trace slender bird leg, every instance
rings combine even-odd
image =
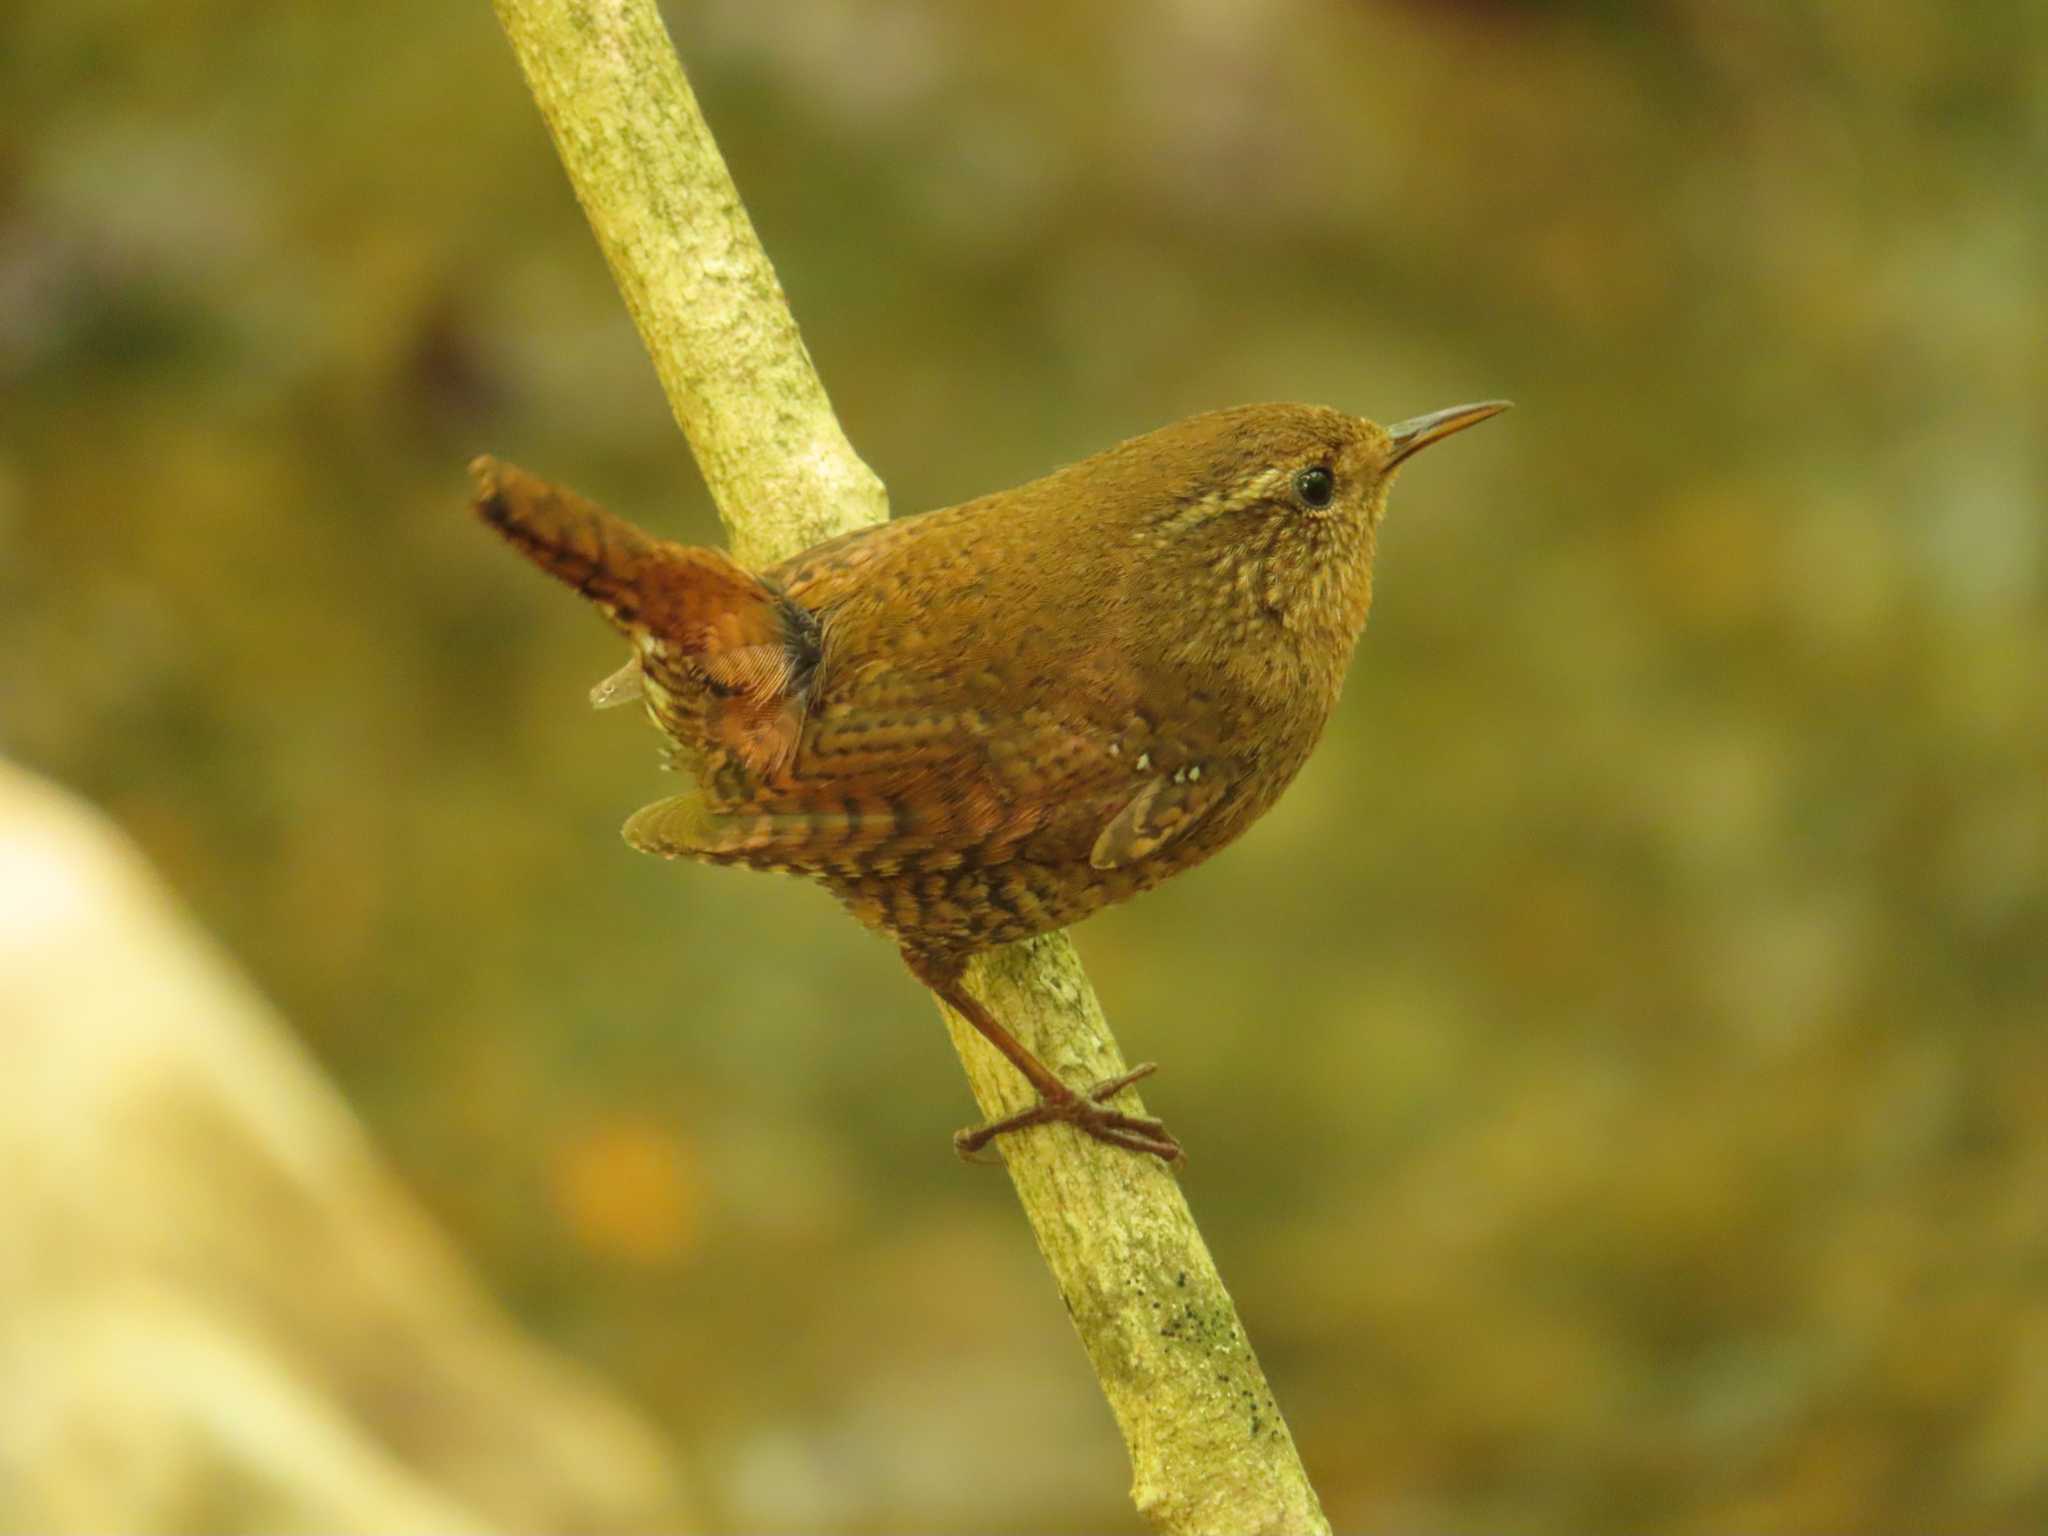
[[[954,1134],[955,1151],[969,1160],[997,1136],[1056,1121],[1069,1123],[1096,1140],[1134,1152],[1150,1154],[1174,1165],[1184,1160],[1183,1149],[1163,1123],[1155,1118],[1129,1115],[1106,1107],[1109,1098],[1157,1070],[1156,1064],[1145,1063],[1079,1092],[1067,1085],[993,1017],[990,1011],[961,987],[962,963],[937,960],[905,951],[906,962],[915,976],[997,1048],[1037,1089],[1041,1101],[1031,1109]]]

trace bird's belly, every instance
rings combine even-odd
[[[1082,871],[1014,860],[994,865],[962,865],[952,869],[823,876],[824,882],[860,920],[915,948],[964,952],[1019,940],[1068,925],[1143,888],[1120,872],[1086,872],[1095,878],[1080,878]]]

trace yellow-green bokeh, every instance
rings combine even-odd
[[[2043,462],[2048,20],[2039,4],[1151,3],[721,2],[670,8],[676,39],[850,433],[905,513],[995,489],[1197,408],[1300,397],[1387,419],[1494,395],[1522,408],[1407,469],[1382,536],[1378,608],[1324,749],[1269,821],[1212,865],[1081,930],[1080,946],[1128,1051],[1166,1063],[1148,1097],[1192,1149],[1186,1185],[1340,1529],[2019,1530],[2048,1520],[2048,491]],[[717,525],[486,5],[44,4],[7,22],[0,129],[0,748],[107,807],[298,1025],[419,1193],[525,1322],[618,1382],[676,1437],[719,1518],[750,1528],[940,1528],[996,1504],[1023,1530],[1128,1522],[1117,1443],[1001,1179],[955,1163],[945,1134],[973,1113],[931,1008],[887,948],[794,882],[635,858],[616,826],[664,787],[645,726],[582,701],[620,656],[604,628],[464,518],[466,458],[500,452],[678,538],[716,539]]]

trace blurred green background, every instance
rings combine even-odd
[[[1382,533],[1378,608],[1327,744],[1277,812],[1213,865],[1083,929],[1080,945],[1128,1052],[1167,1064],[1148,1098],[1192,1147],[1186,1184],[1334,1521],[1342,1530],[2016,1530],[2048,1523],[2048,585],[2042,400],[2048,395],[2048,10],[2039,4],[1479,3],[723,0],[669,7],[670,25],[851,436],[907,513],[1001,487],[1193,410],[1265,398],[1314,399],[1385,419],[1501,394],[1521,410],[1417,462]],[[297,1024],[424,1200],[529,1327],[611,1377],[673,1435],[718,1524],[762,1530],[936,1528],[1002,1509],[1017,1530],[1128,1527],[1123,1455],[1002,1177],[956,1164],[945,1135],[973,1112],[930,1005],[887,948],[797,882],[638,859],[616,839],[624,815],[665,790],[647,727],[582,699],[623,654],[600,624],[465,518],[465,459],[497,451],[679,538],[718,539],[715,518],[487,6],[37,3],[10,14],[0,66],[0,748],[107,807]]]

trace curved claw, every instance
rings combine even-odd
[[[989,1127],[967,1127],[954,1132],[952,1138],[955,1153],[962,1161],[981,1166],[999,1166],[1002,1160],[998,1157],[985,1156],[983,1150],[993,1139],[993,1133],[985,1137],[980,1133]]]
[[[1156,1073],[1159,1069],[1156,1062],[1142,1062],[1119,1076],[1103,1080],[1088,1090],[1087,1097],[1097,1102],[1103,1102],[1125,1088]]]
[[[1131,1115],[1106,1107],[1106,1102],[1127,1087],[1157,1071],[1157,1064],[1147,1062],[1078,1093],[1069,1090],[1058,1099],[1043,1099],[1030,1109],[954,1134],[954,1150],[965,1161],[984,1163],[990,1160],[977,1155],[1000,1135],[1058,1121],[1068,1123],[1092,1138],[1127,1151],[1148,1154],[1176,1167],[1185,1163],[1184,1150],[1162,1121],[1152,1117]]]

